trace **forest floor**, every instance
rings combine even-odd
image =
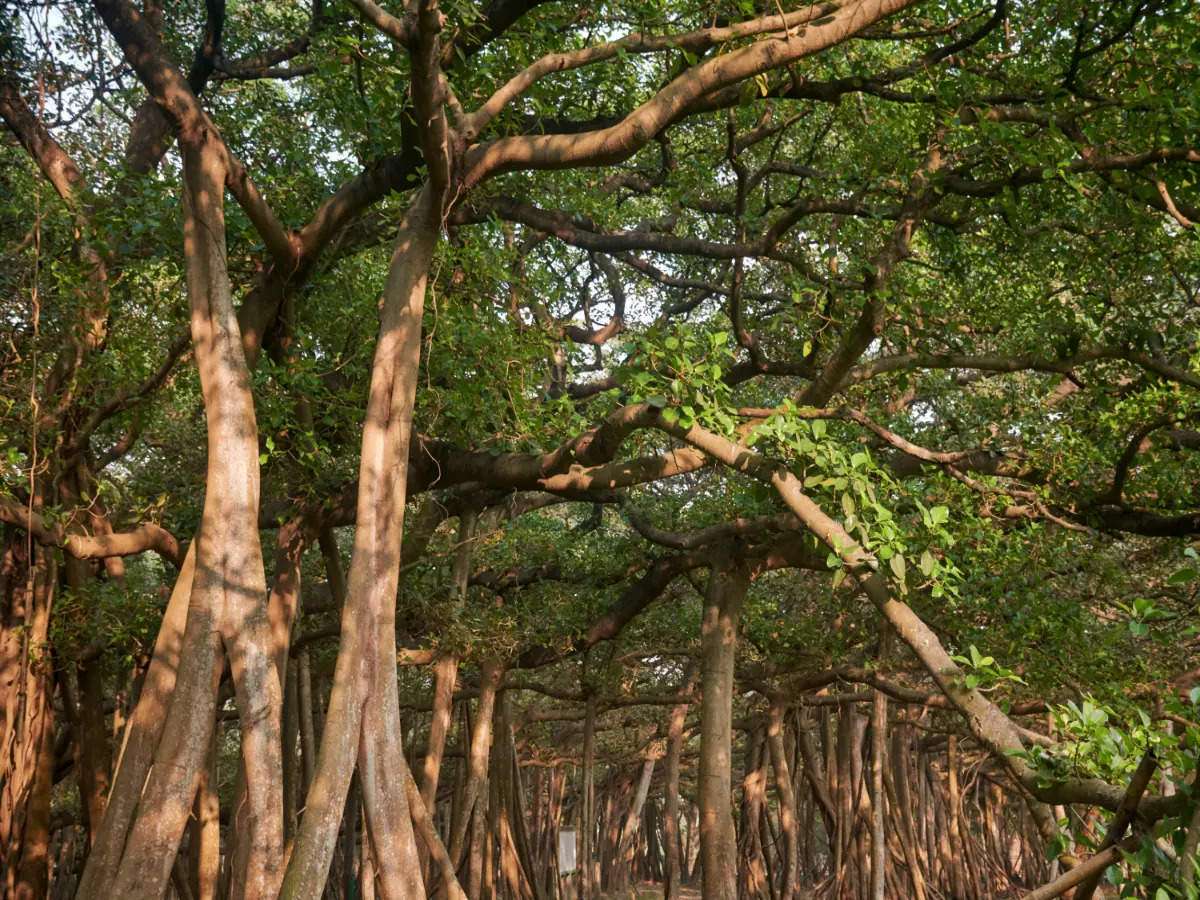
[[[652,898],[661,898],[663,894],[663,886],[657,883],[643,882],[636,886],[635,892],[628,892],[624,891],[600,894],[601,900],[652,900]],[[685,886],[681,890],[681,899],[686,900],[692,900],[701,896],[699,889]]]

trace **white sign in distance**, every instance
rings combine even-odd
[[[576,871],[576,831],[572,829],[563,829],[558,832],[558,869],[560,875]]]

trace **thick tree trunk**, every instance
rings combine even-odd
[[[205,405],[209,440],[207,488],[201,528],[196,540],[196,568],[177,680],[155,761],[113,884],[105,888],[117,895],[157,900],[165,888],[207,756],[224,650],[230,661],[237,698],[247,789],[247,827],[244,837],[251,847],[243,867],[234,874],[235,896],[268,896],[277,890],[282,849],[282,803],[279,783],[281,698],[279,680],[272,665],[265,578],[258,533],[258,436],[248,374],[226,273],[223,202],[226,160],[213,135],[183,147],[185,242],[193,342]]]
[[[78,891],[79,898],[103,897],[115,877],[130,825],[137,808],[166,720],[168,707],[175,688],[184,644],[184,637],[195,573],[196,543],[193,539],[178,576],[161,623],[150,663],[133,704],[133,712],[126,727],[105,815],[88,858]]]
[[[53,672],[45,651],[55,575],[53,559],[23,534],[5,528],[4,558],[0,567],[0,721],[0,870],[3,874],[2,892],[5,896],[40,897],[45,887],[47,858],[38,859],[42,821],[49,818],[49,786],[42,785],[45,744],[53,745]]]
[[[736,900],[737,882],[737,846],[731,802],[732,688],[740,612],[748,589],[749,575],[744,563],[723,552],[714,559],[706,593],[702,625],[702,661],[701,743],[699,767],[700,845],[703,871],[703,894],[706,900]]]
[[[283,886],[283,897],[316,898],[321,892],[332,857],[343,806],[356,758],[362,775],[363,796],[378,879],[384,898],[420,896],[423,889],[407,799],[402,791],[391,791],[389,779],[401,769],[402,746],[396,688],[395,606],[400,564],[412,413],[415,396],[426,278],[441,224],[430,190],[421,190],[402,223],[385,290],[363,434],[354,551],[342,624],[342,635],[319,761]]]

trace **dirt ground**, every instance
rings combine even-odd
[[[654,900],[654,898],[662,898],[663,894],[662,884],[648,883],[637,884],[635,893],[624,892],[601,894],[602,900]],[[696,888],[683,887],[681,891],[681,897],[685,900],[694,900],[701,896],[700,891]]]

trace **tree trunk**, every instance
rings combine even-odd
[[[592,863],[594,853],[593,846],[593,838],[595,834],[594,790],[595,739],[596,697],[589,689],[586,699],[583,756],[581,776],[582,782],[581,790],[582,796],[579,835],[580,900],[592,900],[595,894]]]
[[[434,815],[437,789],[446,739],[450,729],[454,690],[458,671],[458,658],[448,653],[439,659],[435,667],[435,685],[433,711],[420,795],[431,819]],[[472,510],[460,516],[458,539],[451,576],[451,590],[455,605],[459,606],[465,601],[469,581],[476,516]]]
[[[297,655],[297,681],[299,726],[302,768],[301,773],[300,797],[306,797],[314,777],[317,744],[313,708],[313,697],[310,661],[307,649],[301,649]]]
[[[149,666],[142,679],[125,732],[106,811],[87,861],[78,891],[79,898],[104,897],[115,876],[131,822],[136,811],[165,725],[168,709],[177,681],[194,579],[197,543],[194,539],[186,555],[165,611]]]
[[[195,900],[215,900],[217,895],[221,863],[220,840],[219,801],[217,790],[217,759],[218,735],[214,732],[205,766],[203,778],[194,803],[194,815],[189,824],[190,837],[189,842],[191,869],[190,883]]]
[[[872,875],[871,900],[884,900],[887,851],[885,832],[885,803],[883,779],[886,750],[887,704],[886,696],[880,691],[875,691],[872,726],[872,827],[871,831],[872,849],[871,871]]]
[[[497,658],[485,660],[481,668],[480,678],[481,682],[474,727],[469,750],[467,783],[453,816],[454,829],[448,851],[457,868],[461,860],[469,825],[473,819],[472,813],[482,793],[481,789],[487,779],[489,752],[491,744],[496,692],[503,673],[503,665]],[[473,853],[478,853],[481,848],[477,844],[473,846]]]
[[[739,881],[741,885],[740,896],[757,900],[765,900],[768,896],[768,878],[761,829],[762,810],[766,799],[767,755],[764,728],[756,726],[745,736],[744,767],[739,848]]]
[[[682,883],[681,844],[679,821],[679,785],[683,729],[689,704],[685,702],[673,707],[669,722],[666,767],[666,777],[664,807],[664,838],[666,862],[664,884],[664,900],[680,900]],[[691,692],[695,674],[689,673],[686,691]]]
[[[410,443],[426,279],[441,222],[430,190],[421,190],[402,222],[385,289],[362,441],[354,551],[333,686],[317,768],[281,893],[286,898],[316,898],[321,893],[332,857],[339,822],[356,757],[362,774],[363,797],[377,875],[384,898],[419,896],[424,892],[406,797],[388,791],[388,779],[400,770],[402,747],[396,688],[395,606],[399,572]]]
[[[732,688],[740,612],[749,586],[749,575],[744,563],[721,551],[714,559],[706,593],[702,626],[702,664],[701,743],[699,767],[700,844],[703,872],[703,894],[706,900],[736,900],[737,882],[737,846],[731,803]]]
[[[779,900],[792,900],[797,891],[797,873],[799,857],[799,836],[798,813],[792,778],[784,748],[783,734],[784,722],[782,701],[777,697],[771,697],[767,739],[774,771],[779,807],[780,820],[784,837],[784,850],[782,886]]]
[[[77,761],[80,793],[86,808],[89,844],[94,842],[104,818],[111,779],[111,747],[105,721],[104,705],[103,656],[98,655],[79,663],[77,669],[80,702],[78,716],[79,750]]]
[[[230,659],[242,727],[242,760],[246,770],[249,850],[243,868],[235,874],[236,895],[266,896],[276,891],[282,851],[282,803],[279,783],[281,685],[272,665],[265,578],[258,535],[258,456],[257,429],[247,370],[226,272],[223,205],[226,159],[213,136],[183,146],[185,245],[194,350],[204,398],[209,440],[207,486],[202,524],[196,539],[196,570],[175,689],[151,772],[113,884],[105,886],[105,893],[158,900],[165,888],[201,776],[211,734],[224,648]]]
[[[956,735],[950,735],[948,740],[947,755],[947,767],[948,781],[947,804],[949,827],[949,839],[952,852],[949,857],[953,890],[956,896],[965,896],[967,892],[966,870],[963,864],[964,842],[963,830],[960,824],[961,804],[958,777],[958,740]]]
[[[624,873],[622,886],[628,886],[632,872],[634,853],[634,839],[641,821],[642,813],[648,793],[657,757],[651,747],[643,764],[639,782],[624,824],[619,842],[617,857],[615,861],[618,872]]]

